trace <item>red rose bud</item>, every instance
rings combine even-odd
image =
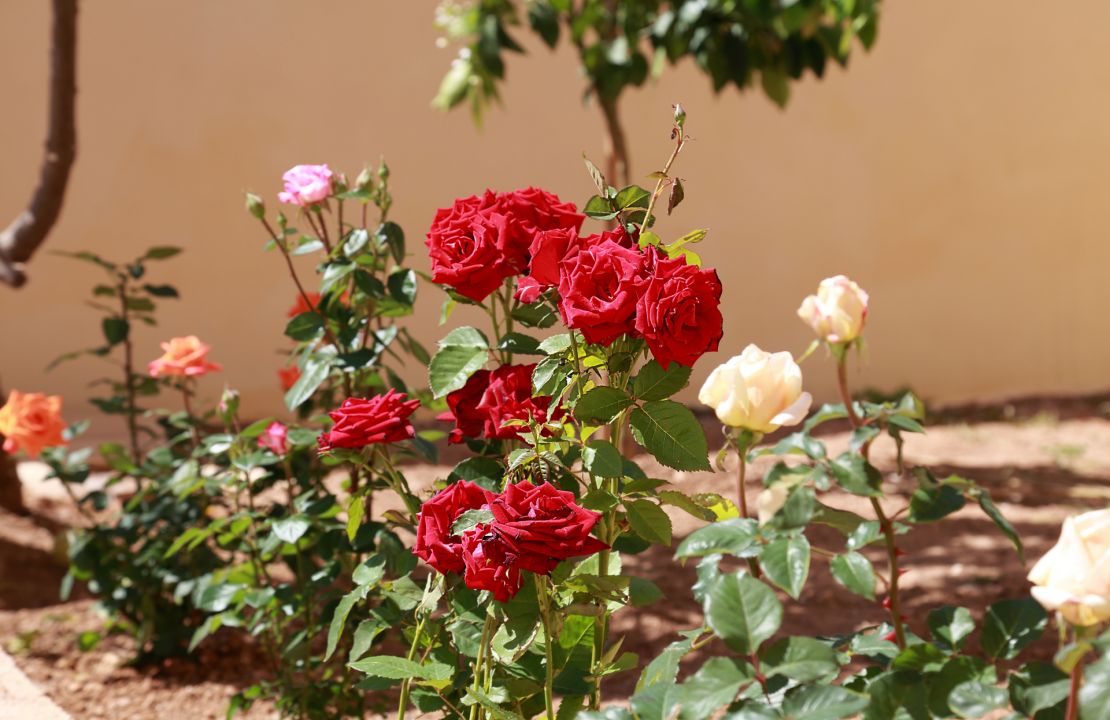
[[[649,264],[655,267],[644,287],[637,304],[635,324],[636,329],[645,339],[656,361],[666,369],[672,361],[690,367],[706,352],[716,351],[723,334],[723,318],[719,309],[722,287],[715,271],[702,269],[686,263],[684,258],[667,259],[653,247],[649,252]]]
[[[370,445],[397,442],[413,437],[415,432],[408,418],[420,405],[419,400],[406,400],[406,394],[391,390],[384,395],[379,395],[369,399],[348,398],[339,409],[328,413],[334,423],[330,431],[322,434],[318,440],[321,453],[336,448],[356,449]]]
[[[493,499],[494,494],[473,483],[463,480],[449,486],[422,505],[420,510],[416,541],[413,552],[436,570],[444,574],[451,572],[462,573],[464,569],[462,538],[451,533],[451,527],[464,511],[483,508]]]
[[[566,327],[581,330],[587,342],[608,345],[621,336],[634,331],[634,317],[645,274],[645,256],[637,249],[627,248],[612,240],[606,239],[592,246],[581,249],[574,257],[561,263],[559,310]]]

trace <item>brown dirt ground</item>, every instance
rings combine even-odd
[[[128,666],[134,644],[124,635],[109,635],[91,651],[81,653],[75,640],[79,632],[105,627],[90,598],[78,589],[73,600],[60,604],[57,590],[65,569],[54,542],[59,529],[75,521],[69,502],[52,483],[34,480],[35,467],[24,468],[31,518],[0,513],[0,641],[20,666],[55,701],[77,719],[191,720],[223,717],[229,695],[259,679],[255,648],[238,636],[225,632],[202,645],[198,658],[142,667]],[[906,441],[905,459],[908,465],[929,465],[939,475],[956,473],[976,480],[989,489],[1003,512],[1021,532],[1030,563],[1055,543],[1062,520],[1069,514],[1110,504],[1110,426],[1103,403],[1020,406],[1016,412],[975,409],[961,414],[973,422],[950,422]],[[979,614],[990,602],[1027,593],[1026,570],[1007,541],[977,508],[966,508],[940,524],[920,527],[902,539],[909,571],[903,578],[905,610],[913,630],[924,635],[927,610],[943,604],[961,604]],[[665,600],[646,608],[619,613],[614,621],[615,634],[625,636],[625,647],[647,660],[675,637],[675,632],[698,625],[701,611],[690,594],[694,568],[677,566],[669,549],[657,547],[627,561],[626,571],[651,579],[662,588]],[[875,604],[845,592],[830,577],[825,563],[815,554],[809,582],[799,603],[785,598],[786,616],[783,631],[795,634],[838,634],[880,622],[885,615]],[[644,457],[639,461],[651,475],[665,478],[684,491],[735,494],[732,473],[675,473]],[[407,470],[414,488],[423,488],[446,474],[447,466],[417,466]],[[868,515],[868,503],[843,493],[829,493],[826,503]],[[877,466],[889,473],[893,470],[893,445],[878,441],[872,454]],[[702,524],[678,510],[670,512],[679,539]],[[631,671],[611,680],[609,694],[615,697],[629,692],[636,679]],[[901,508],[910,485],[889,474],[888,482],[897,495],[889,507]],[[834,536],[814,530],[809,537],[815,545],[839,550]],[[834,453],[846,445],[847,435],[835,432],[824,438]],[[748,495],[753,498],[766,465],[760,464],[751,475]],[[1051,657],[1054,642],[1048,637],[1032,651],[1043,658]],[[273,708],[260,702],[247,718],[272,717]],[[390,507],[384,497],[375,507],[376,514]],[[873,555],[878,568],[884,567],[882,557]]]

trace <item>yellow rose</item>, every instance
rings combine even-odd
[[[0,434],[5,438],[3,446],[6,453],[13,454],[22,449],[30,458],[36,458],[45,447],[64,444],[63,431],[67,425],[61,417],[62,398],[58,396],[49,396],[39,393],[22,393],[13,389],[7,402],[0,410]]]
[[[1036,563],[1027,577],[1034,585],[1031,592],[1034,598],[1049,611],[1058,611],[1071,625],[1088,626],[1110,619],[1110,509],[1085,513],[1065,520],[1058,543]]]
[[[752,343],[740,354],[713,370],[698,394],[699,401],[715,410],[718,418],[725,425],[758,433],[769,433],[783,426],[795,425],[803,420],[809,409],[812,401],[810,394],[802,391],[802,373],[789,352],[766,353]]]
[[[862,331],[867,316],[869,295],[853,281],[842,274],[823,280],[820,284],[816,295],[807,296],[798,310],[798,316],[811,327],[821,339],[831,343],[848,343],[858,338]]]

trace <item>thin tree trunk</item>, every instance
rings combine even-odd
[[[26,209],[15,218],[8,227],[0,232],[0,281],[18,288],[25,283],[24,265],[44,241],[56,222],[61,210],[72,166],[76,156],[76,70],[77,0],[53,0],[53,17],[49,95],[49,123],[45,152],[38,184]]]
[[[606,161],[606,171],[608,180],[619,188],[627,187],[630,183],[630,170],[627,143],[623,127],[621,123],[616,99],[606,100],[598,93],[599,105],[602,111],[606,129],[605,147]]]

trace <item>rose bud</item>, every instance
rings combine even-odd
[[[273,421],[266,429],[263,434],[258,437],[257,441],[257,445],[262,448],[268,449],[277,455],[281,456],[286,454],[289,450],[287,437],[288,429],[285,425],[277,421]]]
[[[783,426],[795,425],[803,420],[810,407],[812,399],[810,394],[802,391],[802,373],[789,352],[767,353],[751,343],[743,352],[712,371],[699,393],[699,401],[715,410],[717,417],[724,425],[757,433],[769,433]]]
[[[6,404],[0,407],[0,435],[4,436],[3,448],[6,453],[13,454],[21,450],[32,458],[38,457],[44,448],[65,444],[63,432],[67,426],[61,416],[62,400],[61,396],[49,396],[39,393],[22,393],[16,390],[12,390]]]
[[[853,281],[842,274],[825,279],[820,284],[816,295],[807,296],[798,310],[798,316],[811,327],[821,339],[831,343],[849,343],[857,339],[863,330],[868,310],[869,295]]]
[[[1033,584],[1032,595],[1045,609],[1059,612],[1068,623],[1077,626],[1091,626],[1110,619],[1110,508],[1086,513],[1065,520],[1058,543],[1036,563],[1027,577]]]
[[[261,219],[265,216],[265,208],[263,200],[258,196],[251,193],[247,193],[246,196],[245,206],[249,213],[256,218]]]

